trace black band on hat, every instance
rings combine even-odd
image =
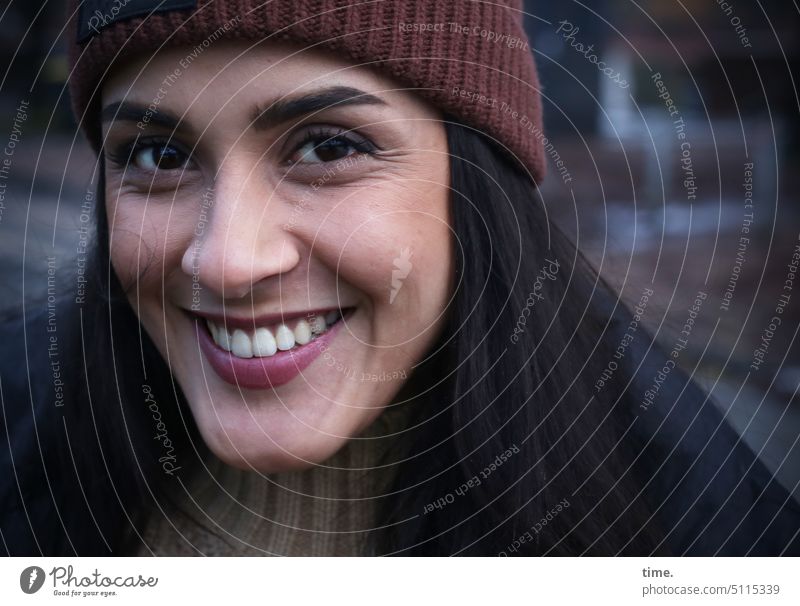
[[[174,10],[196,8],[197,0],[83,0],[78,12],[78,42],[82,43],[99,33],[102,29],[120,21],[136,17],[144,16],[154,13]]]

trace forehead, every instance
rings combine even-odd
[[[390,97],[403,87],[373,70],[369,66],[350,63],[329,53],[283,43],[262,43],[222,40],[207,47],[179,47],[163,49],[154,55],[142,56],[112,68],[103,85],[103,103],[132,99],[150,102],[154,99],[171,106],[202,103],[206,101],[223,102],[245,101],[254,98],[276,98],[330,86],[348,86]]]

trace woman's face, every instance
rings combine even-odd
[[[294,47],[218,42],[198,54],[191,48],[172,49],[114,70],[102,90],[107,209],[112,263],[138,316],[179,382],[206,443],[217,456],[231,465],[273,473],[323,461],[372,422],[389,403],[439,335],[452,287],[452,261],[448,206],[449,177],[445,131],[436,110],[390,80],[320,52],[296,52]]]

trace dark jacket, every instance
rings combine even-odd
[[[658,372],[664,369],[668,356],[656,349],[647,350],[647,344],[635,341],[626,364],[632,373],[638,365],[631,392],[637,418],[633,429],[641,447],[640,477],[647,478],[646,494],[660,519],[672,551],[677,555],[765,556],[800,555],[800,505],[774,477],[724,418],[719,406],[678,368],[671,369],[661,387],[658,395],[650,404],[645,392],[651,390]]]
[[[75,382],[92,376],[92,368],[84,374],[80,361],[81,351],[69,345],[77,341],[66,314],[40,306],[28,306],[25,323],[20,318],[0,323],[0,433],[0,551],[12,556],[30,555],[109,555],[124,526],[126,491],[132,487],[132,479],[117,482],[113,488],[107,477],[125,478],[120,474],[112,447],[101,453],[94,438],[95,426],[102,427],[100,407],[114,404],[109,402],[74,401],[70,395],[77,387]],[[57,392],[57,379],[62,381],[61,392]],[[67,372],[68,365],[82,370]]]

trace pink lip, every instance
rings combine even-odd
[[[300,346],[288,351],[279,351],[272,356],[267,357],[239,358],[219,347],[213,340],[208,330],[195,317],[195,328],[198,335],[200,346],[206,358],[218,376],[228,383],[242,388],[257,389],[265,389],[286,384],[297,376],[317,358],[327,347],[343,323],[340,319],[324,333],[306,345]]]

